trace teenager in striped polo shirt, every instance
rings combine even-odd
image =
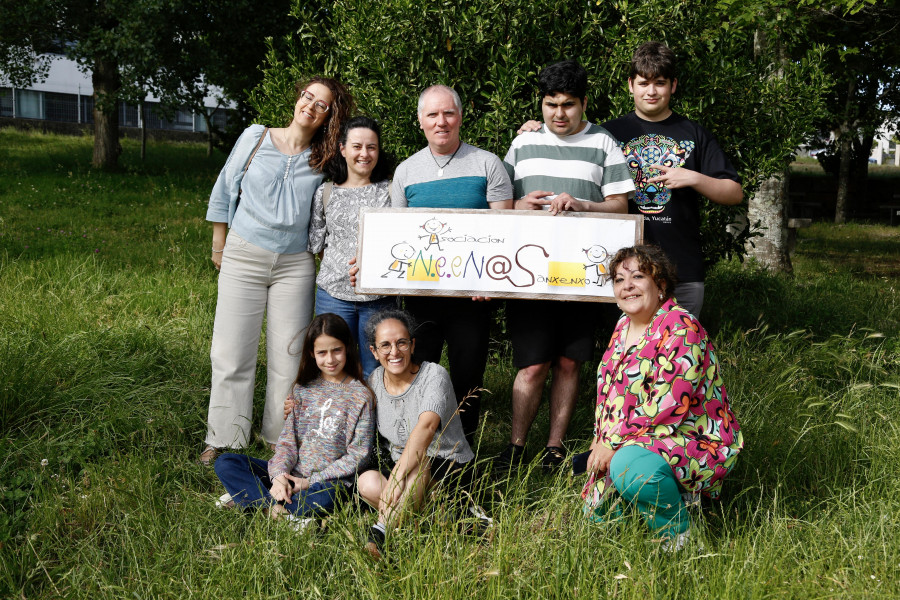
[[[626,213],[628,198],[636,190],[616,140],[604,129],[583,119],[587,101],[587,73],[576,61],[566,60],[549,66],[539,76],[539,87],[544,124],[539,131],[523,133],[515,138],[504,160],[514,187],[515,209],[546,210],[553,216],[565,211]],[[545,471],[553,470],[563,462],[565,453],[562,445],[574,407],[580,363],[592,359],[599,310],[596,304],[579,302],[518,300],[507,302],[507,322],[514,353],[514,365],[519,369],[514,384],[512,398],[513,418],[510,444],[498,458],[499,466],[516,465],[523,459],[526,436],[539,407],[545,382],[552,368],[550,399],[550,432],[541,461]]]

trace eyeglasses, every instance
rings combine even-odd
[[[312,103],[315,111],[319,114],[327,113],[331,106],[320,100],[316,100],[314,95],[305,90],[300,93],[300,99],[304,100],[307,104]]]
[[[389,355],[393,347],[395,346],[399,352],[405,352],[410,349],[411,340],[402,338],[392,342],[385,341],[375,346],[378,352],[383,355]]]

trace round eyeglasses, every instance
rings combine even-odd
[[[405,352],[409,350],[411,344],[411,340],[402,338],[392,342],[385,341],[376,345],[376,348],[379,353],[383,355],[389,355],[393,347],[395,346],[399,352]]]

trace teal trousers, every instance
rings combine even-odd
[[[671,468],[665,460],[657,454],[638,446],[624,446],[616,451],[610,463],[609,474],[616,490],[626,506],[634,507],[641,515],[654,533],[663,537],[673,537],[688,530],[690,526],[690,518],[682,500],[680,487]],[[621,517],[621,503],[605,503],[606,519]],[[598,513],[605,509],[601,507],[591,515],[594,520],[605,520]]]

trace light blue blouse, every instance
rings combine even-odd
[[[323,179],[323,174],[313,171],[309,164],[310,149],[295,155],[284,155],[272,143],[270,130],[243,176],[243,169],[264,129],[263,125],[251,125],[241,135],[222,169],[211,193],[206,219],[213,222],[225,222],[243,238],[253,244],[275,253],[290,254],[307,251],[308,233],[313,195]],[[239,205],[237,199],[238,190],[242,190]]]

